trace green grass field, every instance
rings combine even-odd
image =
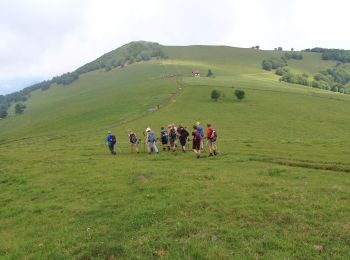
[[[34,92],[26,103],[27,109],[23,115],[10,117],[0,121],[0,259],[7,259],[224,259],[350,259],[350,253],[350,123],[348,114],[350,110],[350,96],[279,82],[277,75],[261,70],[261,60],[279,54],[275,52],[225,47],[191,46],[187,47],[163,47],[168,59],[137,63],[107,72],[101,70],[82,75],[79,80],[68,86],[53,86],[49,90]],[[185,123],[189,128],[195,121],[212,122],[219,134],[218,147],[221,155],[209,158],[206,151],[198,161],[192,152],[161,152],[158,156],[145,154],[141,143],[141,154],[131,154],[127,138],[127,129],[134,129],[140,137],[148,125],[158,133],[162,125]],[[322,61],[319,54],[303,52],[304,60],[289,62],[291,69],[312,75],[320,70],[334,66],[334,62]],[[103,142],[108,129],[117,135],[117,156],[111,156]],[[197,67],[204,75],[210,67],[216,78],[191,78],[191,71]],[[214,88],[225,94],[218,102],[210,101],[210,93]],[[233,95],[235,89],[244,89],[247,97],[239,103]],[[160,109],[150,113],[158,104]],[[321,251],[314,248],[318,245],[322,246]]]

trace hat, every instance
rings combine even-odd
[[[151,130],[148,126],[146,129],[146,132],[150,132]]]
[[[111,134],[111,131],[108,131],[108,134]]]
[[[200,122],[196,122],[196,125],[199,126],[200,124]]]

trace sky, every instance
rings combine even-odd
[[[286,49],[294,48],[296,50],[315,47],[350,49],[350,35],[348,31],[348,15],[350,8],[350,1],[342,0],[219,0],[212,1],[200,0],[89,0],[0,0],[0,95],[14,92],[32,84],[73,70],[130,41],[143,40],[157,42],[164,45],[224,45],[248,48],[257,44],[263,49],[272,49],[280,46]]]

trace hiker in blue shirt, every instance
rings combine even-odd
[[[197,128],[196,129],[200,134],[202,138],[200,142],[200,149],[203,149],[204,145],[203,143],[204,137],[203,139],[204,135],[203,129],[200,125],[200,122],[197,122],[196,125]]]
[[[156,139],[155,135],[149,127],[146,130],[146,143],[148,152],[150,155],[153,150],[158,154],[158,148],[156,144]]]
[[[106,141],[109,149],[111,153],[111,154],[116,155],[116,152],[114,151],[114,147],[116,143],[116,138],[114,134],[113,135],[111,131],[108,131],[108,133],[106,137]]]

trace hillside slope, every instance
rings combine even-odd
[[[46,91],[37,90],[30,95],[24,114],[0,120],[0,207],[0,257],[11,258],[123,258],[211,259],[254,258],[278,259],[285,258],[349,258],[350,247],[348,238],[350,214],[348,200],[350,193],[349,172],[350,139],[348,113],[350,106],[350,96],[328,91],[279,82],[275,74],[261,69],[262,59],[281,55],[276,52],[218,46],[161,46],[167,59],[154,59],[132,63],[120,68],[94,70],[84,74],[67,86],[53,85]],[[219,134],[218,148],[221,155],[210,159],[205,152],[198,161],[192,153],[172,153],[162,152],[157,156],[144,154],[144,140],[141,144],[141,154],[131,154],[127,139],[127,129],[134,129],[143,140],[142,132],[149,126],[158,134],[160,127],[173,123],[183,123],[189,127],[196,121],[213,123]],[[319,53],[303,53],[304,60],[288,62],[291,69],[311,74],[336,65],[333,61],[322,61]],[[117,135],[117,157],[109,155],[103,140],[108,129]],[[246,91],[246,100],[236,101],[233,93],[237,88]],[[210,93],[215,88],[225,95],[217,102],[210,100]],[[191,75],[192,69],[200,69],[202,77],[194,79]],[[215,78],[203,77],[209,68],[213,71]],[[315,245],[323,245],[322,253],[314,249]]]

